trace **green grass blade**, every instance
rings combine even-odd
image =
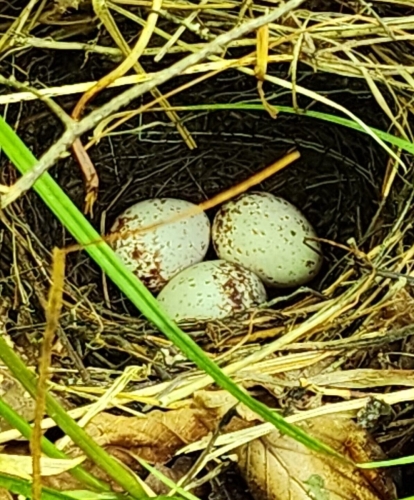
[[[30,481],[19,478],[13,476],[9,476],[4,474],[0,474],[0,487],[4,488],[13,493],[17,495],[20,495],[26,498],[32,498],[32,486]],[[45,487],[42,487],[42,500],[74,500],[69,494]]]
[[[46,406],[48,414],[57,424],[84,452],[89,457],[107,473],[111,477],[135,498],[148,498],[142,487],[133,475],[116,460],[98,445],[95,442],[66,412],[62,407],[48,392],[46,395]],[[0,357],[4,363],[9,369],[14,376],[23,386],[34,399],[36,397],[37,383],[37,378],[24,364],[17,354],[9,347],[4,338],[0,336]]]
[[[357,123],[352,120],[325,113],[309,110],[297,110],[288,106],[280,106],[272,103],[272,107],[281,113],[294,114],[300,116],[309,117],[343,126],[367,134],[367,131]],[[202,105],[174,106],[168,109],[176,111],[209,111],[232,110],[257,111],[264,111],[263,104],[235,103],[225,103],[223,104]],[[414,154],[414,143],[376,128],[369,127],[382,140],[392,145],[396,146],[409,153]],[[163,111],[165,110],[157,107],[157,111]]]
[[[142,466],[156,478],[160,481],[165,485],[169,487],[171,491],[174,490],[174,492],[179,494],[187,500],[201,500],[196,496],[190,492],[185,490],[181,487],[177,485],[174,481],[166,476],[159,470],[155,467],[152,467],[149,463],[142,459],[136,456],[135,457]],[[167,498],[173,498],[168,496]]]
[[[32,434],[32,428],[28,422],[27,422],[10,407],[4,400],[0,398],[0,415],[11,425],[15,428],[29,441],[30,441]],[[84,470],[81,466],[77,466],[69,471],[75,478],[92,489],[99,491],[110,491],[110,487],[97,479]],[[68,459],[67,455],[54,446],[54,444],[44,437],[42,437],[41,446],[42,451],[49,457],[54,458]]]
[[[328,446],[310,436],[300,428],[286,422],[281,416],[253,398],[243,390],[222,372],[215,363],[210,360],[199,346],[187,335],[161,310],[156,300],[140,281],[130,272],[124,266],[113,251],[104,241],[95,244],[86,246],[86,250],[92,258],[119,288],[144,315],[178,347],[191,360],[201,369],[211,376],[214,381],[263,418],[270,422],[282,432],[302,443],[311,449],[330,454],[345,461],[345,458]],[[41,197],[45,203],[80,244],[84,245],[90,242],[96,242],[100,236],[66,195],[50,175],[46,173],[34,184],[34,189]],[[21,173],[26,172],[35,165],[36,159],[7,123],[0,116],[0,144],[7,155]],[[65,432],[67,430],[59,424]]]
[[[62,491],[43,486],[41,500],[130,500],[131,497],[111,492],[101,493],[92,492],[85,490]],[[20,478],[0,473],[0,486],[17,495],[27,498],[32,498],[32,485],[30,481]],[[182,499],[171,497],[167,500],[182,500]],[[159,499],[163,497],[156,497],[154,500]]]
[[[406,465],[414,463],[414,455],[402,457],[395,459],[391,459],[387,460],[370,462],[364,463],[359,463],[355,464],[360,468],[365,469],[381,468],[386,467]]]

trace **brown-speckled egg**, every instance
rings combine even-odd
[[[192,320],[213,320],[225,317],[265,302],[267,297],[264,286],[259,278],[252,272],[238,265],[221,260],[202,262],[186,269],[177,275],[166,285],[158,296],[158,300],[163,310],[175,321]]]
[[[124,233],[125,237],[116,239],[112,245],[116,252],[128,269],[135,273],[151,291],[157,292],[175,275],[186,268],[202,261],[206,254],[209,245],[210,233],[210,223],[206,215],[202,213],[160,226],[152,230],[137,234],[134,231],[169,219],[194,207],[192,203],[183,200],[170,198],[159,198],[142,201],[129,208],[118,217],[111,229],[111,233]]]
[[[254,192],[244,194],[222,206],[216,215],[212,228],[212,239],[218,257],[234,263],[238,263],[257,274],[267,286],[278,288],[285,288],[303,285],[313,279],[320,269],[322,262],[320,246],[317,242],[306,239],[316,237],[315,231],[301,212],[286,200],[264,192]]]

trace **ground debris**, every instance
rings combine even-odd
[[[322,500],[356,499],[361,500],[393,500],[397,498],[395,487],[387,472],[383,469],[362,470],[326,455],[312,451],[291,438],[276,431],[237,449],[240,469],[248,484],[255,500],[298,500],[311,498]],[[350,419],[333,416],[313,419],[301,425],[303,429],[341,453],[357,462],[365,462],[385,458],[379,446],[368,433]]]

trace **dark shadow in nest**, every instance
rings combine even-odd
[[[119,134],[102,140],[90,152],[100,178],[100,192],[92,222],[99,231],[105,213],[107,232],[117,215],[132,204],[147,198],[165,196],[182,198],[194,202],[200,202],[249,177],[296,147],[301,153],[300,159],[256,188],[285,198],[299,208],[315,227],[318,236],[344,244],[351,238],[361,242],[378,207],[381,187],[387,160],[386,154],[378,144],[365,134],[329,123],[306,117],[281,113],[275,121],[264,111],[221,110],[179,113],[198,144],[198,148],[190,152],[163,112],[149,113],[127,123]],[[383,115],[368,89],[361,81],[323,74],[313,74],[303,67],[298,82],[340,103],[364,119],[366,123],[385,130],[386,124]],[[207,104],[257,101],[256,81],[235,71],[227,71],[170,99],[173,105]],[[18,133],[38,157],[59,136],[61,128],[56,120],[40,103],[24,103]],[[46,247],[63,246],[73,241],[33,192],[28,194],[24,203],[24,210],[29,224]],[[101,273],[83,252],[68,257],[67,278],[79,288],[88,287],[90,300],[98,304],[103,302]],[[83,208],[83,183],[78,166],[72,158],[61,161],[51,172],[78,207]],[[329,245],[324,245],[325,266],[313,286],[317,288],[323,279],[325,284],[338,276],[343,268],[339,260],[345,252]],[[265,87],[268,98],[280,105],[291,105],[290,93],[267,83]],[[48,85],[69,83],[73,77],[62,71],[62,60],[48,79]],[[112,305],[120,313],[126,305],[114,285],[109,285]],[[96,60],[92,55],[89,63],[81,72],[86,79],[95,77]],[[39,57],[37,66],[35,57],[31,63],[32,79],[44,70],[44,59]],[[74,106],[73,97],[60,99],[60,104],[69,110]],[[303,108],[315,105],[299,95],[299,106]],[[286,77],[287,66],[281,66],[276,76]],[[81,65],[82,57],[75,53],[71,63]],[[318,105],[318,109],[330,113],[331,109]],[[208,215],[212,218],[216,210],[211,210]],[[169,90],[169,85],[164,85],[163,92]],[[211,250],[207,258],[215,258]],[[175,88],[181,81],[174,81]]]
[[[378,207],[381,186],[386,164],[386,156],[380,147],[366,135],[333,124],[293,115],[280,114],[275,121],[264,111],[225,110],[227,111],[180,113],[198,144],[197,150],[189,151],[163,113],[149,114],[127,125],[123,135],[117,135],[103,141],[91,152],[100,177],[100,195],[94,219],[95,226],[99,227],[102,213],[110,207],[106,214],[106,232],[110,227],[116,216],[131,205],[143,199],[164,196],[181,198],[194,202],[200,202],[246,179],[295,148],[301,152],[301,159],[254,189],[269,191],[288,200],[299,208],[313,224],[319,236],[345,245],[351,237],[360,243]],[[236,102],[258,99],[254,80],[233,72],[228,72],[171,100],[175,105]],[[358,110],[365,120],[383,128],[377,107],[368,93],[355,82],[338,79],[333,83],[325,75],[308,76],[305,84],[319,89],[344,105]],[[71,186],[69,194],[82,206],[83,189],[82,182],[76,168],[61,168],[58,175],[61,186]],[[325,266],[318,279],[312,285],[316,287],[344,252],[325,244]],[[71,276],[79,286],[99,279],[97,274],[91,275],[78,267]],[[291,104],[289,93],[279,92],[274,102],[281,104]],[[140,133],[132,130],[158,121],[158,126],[147,128]],[[299,98],[299,105],[304,107],[310,104],[308,100]],[[341,271],[340,265],[329,279],[334,279]],[[267,86],[268,94],[279,91],[273,87]],[[215,209],[207,214],[213,219]],[[210,251],[208,258],[214,258],[214,252]]]

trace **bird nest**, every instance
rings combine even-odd
[[[374,394],[405,415],[412,415],[411,394],[398,377],[391,380],[390,369],[412,369],[413,280],[412,181],[411,156],[397,147],[390,153],[367,126],[409,138],[413,87],[411,79],[413,23],[408,2],[351,2],[344,12],[335,1],[305,3],[298,9],[270,23],[265,46],[267,68],[261,79],[255,68],[262,41],[249,33],[230,41],[226,52],[201,60],[162,86],[163,94],[171,97],[150,106],[155,94],[137,94],[128,111],[115,108],[82,139],[99,178],[99,189],[88,219],[104,235],[120,212],[140,200],[161,196],[178,197],[198,204],[248,179],[292,150],[298,150],[301,158],[254,188],[281,196],[299,208],[314,226],[323,248],[324,266],[317,278],[305,288],[272,293],[267,304],[223,320],[179,325],[236,379],[262,393],[269,391],[281,408],[296,410],[306,394],[332,414],[346,390],[349,404],[338,411],[358,412]],[[209,383],[160,331],[143,317],[82,251],[68,255],[65,299],[59,331],[60,349],[56,349],[54,383],[63,388],[77,381],[80,389],[71,389],[71,397],[87,397],[81,386],[107,385],[130,364],[143,366],[133,386],[138,390],[151,380],[153,396],[161,396],[165,406],[182,400]],[[46,10],[32,13],[35,24],[31,33],[4,27],[3,46],[8,75],[24,73],[33,86],[56,98],[62,108],[71,114],[82,91],[120,64],[125,48],[98,27],[106,21],[88,3],[59,0]],[[32,191],[3,211],[1,273],[11,339],[33,360],[33,340],[39,338],[44,328],[44,306],[50,281],[51,249],[74,243],[71,237]],[[166,3],[158,10],[159,18],[140,56],[147,75],[171,67],[185,55],[200,52],[217,37],[269,9],[264,3],[230,1],[216,4]],[[1,101],[7,108],[7,118],[38,157],[61,136],[60,114],[54,114],[29,89],[21,87],[2,92]],[[93,177],[85,169],[83,178],[74,157],[66,154],[50,172],[78,207],[85,208],[85,186],[91,188]],[[137,26],[148,26],[152,2],[110,2],[110,9],[124,36],[133,47]],[[111,88],[95,97],[91,106],[97,109],[121,93],[118,87],[145,80],[142,69],[132,66],[132,75],[117,77]],[[9,184],[15,180],[15,169],[2,157],[2,182]],[[342,377],[331,386],[325,373],[341,369]],[[345,110],[349,122],[327,119]],[[207,211],[212,219],[217,207]],[[206,258],[215,258],[212,249]]]

